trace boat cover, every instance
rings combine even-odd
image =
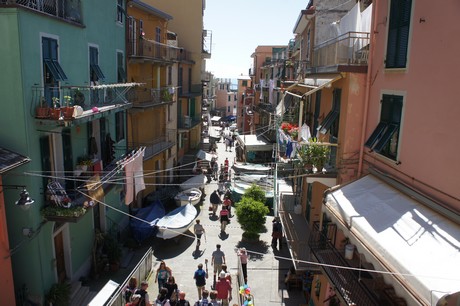
[[[147,207],[141,208],[138,210],[135,216],[137,218],[131,218],[130,222],[130,226],[134,239],[139,243],[143,242],[146,239],[151,236],[155,236],[158,228],[154,226],[160,219],[165,216],[165,209],[161,201],[157,200]],[[146,222],[140,220],[142,220],[148,221]]]

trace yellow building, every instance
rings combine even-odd
[[[145,195],[160,188],[173,180],[173,173],[170,169],[177,163],[176,143],[177,127],[176,113],[177,105],[177,85],[174,81],[173,69],[179,59],[182,50],[170,43],[176,39],[174,33],[168,32],[168,22],[173,18],[168,14],[143,2],[135,0],[129,2],[127,9],[128,20],[127,25],[127,80],[145,84],[136,89],[132,108],[129,112],[128,121],[128,139],[130,148],[145,147],[144,164],[144,178],[147,187],[137,199],[139,205]]]

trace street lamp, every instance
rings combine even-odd
[[[16,205],[22,208],[20,209],[27,210],[34,202],[34,200],[30,197],[28,192],[25,187],[26,186],[20,185],[0,185],[1,188],[0,193],[3,193],[3,190],[8,189],[19,189],[23,188],[20,194],[20,198],[16,201],[15,200],[15,205]]]

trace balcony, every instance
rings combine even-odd
[[[182,116],[182,117],[178,119],[178,128],[181,129],[190,129],[195,126],[199,124],[201,124],[201,117],[196,115],[192,117],[185,115]]]
[[[48,15],[53,16],[65,21],[75,23],[82,25],[82,21],[80,1],[56,0],[0,0],[0,6],[16,6],[21,7],[38,12]]]
[[[170,87],[153,88],[141,87],[134,88],[131,102],[133,103],[133,108],[146,108],[168,104],[172,103],[177,102],[177,92],[175,87],[170,86]]]
[[[376,273],[372,273],[365,271],[354,270],[351,268],[363,268],[363,257],[361,254],[359,259],[345,259],[344,253],[334,247],[333,241],[335,225],[328,223],[321,232],[317,223],[316,223],[313,230],[310,235],[309,246],[314,256],[319,263],[325,264],[331,266],[322,266],[323,271],[335,288],[336,292],[347,305],[406,305],[405,301],[401,298],[396,296],[392,287],[385,284],[380,276]],[[344,270],[335,266],[345,266]]]
[[[203,30],[202,37],[202,58],[206,59],[210,59],[211,58],[212,38],[212,31],[208,30]]]
[[[137,59],[142,61],[149,60],[161,63],[165,62],[170,63],[176,62],[181,60],[185,50],[181,48],[174,47],[151,40],[145,39],[134,39],[132,38],[128,40],[127,49],[127,55],[132,61]]]
[[[144,160],[149,159],[163,152],[172,147],[176,144],[176,140],[177,130],[166,130],[165,136],[163,135],[150,142],[140,143],[128,143],[128,147],[132,148],[136,148],[141,146],[145,148],[144,156]]]
[[[312,59],[311,66],[307,68],[307,73],[324,72],[320,70],[325,67],[352,66],[362,66],[367,69],[369,51],[370,33],[362,32],[348,32],[336,38],[327,41],[318,45],[314,49]]]
[[[78,186],[74,185],[76,181],[73,176],[70,180],[66,181],[65,177],[56,180],[48,184],[45,196],[45,206],[41,212],[44,218],[49,221],[76,223],[97,203],[94,199],[102,201],[104,194],[107,194],[114,185],[109,182],[118,182],[121,178],[120,166],[115,160],[101,170],[97,170],[97,165],[101,161],[94,161],[93,165],[89,165],[84,172],[80,169],[75,168],[74,175],[78,177],[78,182],[83,182]]]
[[[129,108],[132,106],[131,102],[132,98],[131,89],[142,84],[136,83],[122,83],[118,84],[111,84],[88,86],[37,87],[36,85],[32,87],[32,116],[35,116],[37,125],[63,126],[69,126],[73,124],[79,124],[103,117],[115,112]]]

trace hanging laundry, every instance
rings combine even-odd
[[[144,181],[143,164],[143,159],[145,152],[145,147],[140,150],[139,150],[134,159],[133,171],[134,173],[134,196],[137,196],[138,193],[146,188]]]
[[[309,126],[305,123],[304,123],[301,128],[300,135],[302,139],[303,140],[309,142],[309,140],[312,136],[310,132],[310,130]]]
[[[90,143],[89,152],[90,156],[92,156],[97,155],[98,151],[98,149],[96,139],[95,137],[92,137],[89,139]]]
[[[128,205],[134,200],[134,182],[133,178],[134,174],[133,170],[134,168],[134,159],[130,158],[124,163],[125,175],[125,204]]]

